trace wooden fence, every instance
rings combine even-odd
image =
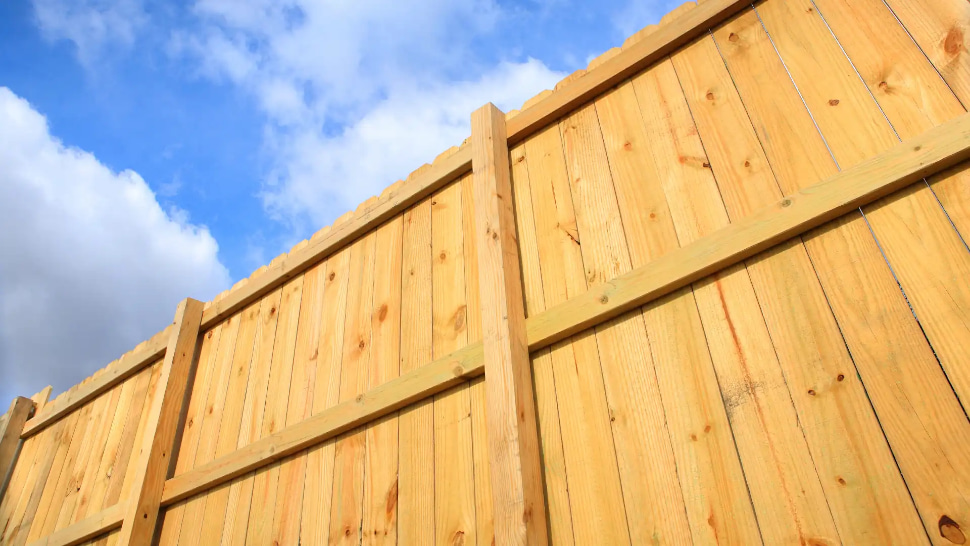
[[[207,304],[184,300],[171,326],[58,398],[18,399],[0,422],[0,544],[455,544],[964,544],[970,531],[970,365],[970,173],[962,162],[970,159],[970,2],[957,0],[709,0],[683,7],[506,116],[489,104],[472,114],[472,136]]]

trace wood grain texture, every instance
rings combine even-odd
[[[356,399],[366,391],[368,370],[372,360],[372,319],[376,249],[376,233],[371,233],[351,246],[350,271],[346,311],[340,392],[339,399],[342,403]],[[333,493],[330,527],[330,544],[359,544],[362,540],[365,444],[364,431],[359,429],[347,433],[337,439],[335,450]]]
[[[941,544],[951,542],[941,536],[940,521],[950,521],[966,529],[970,516],[970,502],[963,491],[967,490],[966,453],[955,446],[970,434],[970,423],[960,418],[952,388],[961,385],[960,371],[949,383],[939,365],[953,366],[950,346],[968,332],[958,327],[965,310],[968,287],[965,282],[970,255],[930,189],[924,184],[915,184],[903,191],[862,207],[867,226],[871,230],[899,288],[903,289],[905,297],[879,294],[881,301],[857,303],[865,288],[845,294],[845,304],[832,297],[833,305],[857,307],[843,312],[859,313],[864,307],[876,312],[858,317],[870,323],[880,308],[896,308],[902,318],[908,306],[920,324],[909,323],[909,336],[873,336],[871,330],[863,333],[871,347],[866,350],[884,354],[871,373],[903,375],[891,383],[866,385],[931,540]],[[782,3],[769,0],[756,8],[838,165],[844,169],[885,150],[899,139],[886,117],[890,110],[882,110],[856,74],[842,48],[819,13],[802,10],[799,2]],[[922,338],[929,340],[937,357],[931,357]],[[894,339],[892,351],[879,345]],[[896,405],[903,401],[910,409],[905,413]],[[845,282],[852,282],[852,276],[839,271]],[[805,52],[804,43],[812,43],[812,54]],[[854,133],[850,139],[843,133],[848,129]],[[914,384],[911,373],[921,378]],[[893,285],[887,281],[884,285],[890,291]],[[900,74],[914,73],[900,68]],[[870,281],[859,279],[859,285]]]
[[[304,276],[299,276],[283,286],[272,344],[269,377],[261,426],[261,436],[266,437],[284,430],[292,375],[304,281]],[[273,518],[278,490],[280,471],[279,461],[256,473],[249,508],[248,526],[246,532],[246,542],[269,543],[273,528]]]
[[[617,509],[623,502],[608,406],[596,339],[590,331],[552,345],[549,353],[561,428],[563,457],[563,479],[568,490],[568,506],[575,542],[579,544],[598,543],[624,544],[630,541],[626,510]],[[559,126],[554,126],[523,142],[523,155],[516,157],[516,165],[523,161],[527,169],[513,172],[528,175],[530,195],[526,196],[532,204],[536,242],[540,271],[527,283],[540,286],[546,309],[527,318],[527,328],[532,321],[588,290],[576,225],[576,221]],[[543,347],[529,347],[533,351]]]
[[[966,143],[970,130],[970,116],[964,115],[828,178],[819,183],[790,194],[774,204],[665,255],[646,267],[632,271],[570,299],[559,308],[552,309],[528,319],[530,350],[535,351],[671,292],[811,229],[827,223],[864,204],[899,190],[926,176],[970,158],[970,147]]]
[[[373,297],[371,309],[371,361],[364,371],[366,393],[400,376],[402,255],[403,217],[398,216],[376,230],[375,237],[375,263]],[[398,457],[399,435],[397,414],[391,414],[370,424],[364,431],[364,475],[362,516],[363,542],[367,544],[397,544],[398,490]]]
[[[462,540],[469,546],[477,543],[474,480],[474,461],[472,441],[471,405],[468,385],[464,384],[435,396],[434,405],[435,541],[445,543]],[[436,359],[467,346],[467,305],[464,266],[464,243],[461,184],[447,186],[433,196],[431,204],[432,240],[432,342],[433,354]]]
[[[669,22],[596,67],[562,87],[558,86],[555,92],[533,105],[521,111],[508,122],[509,145],[514,145],[575,110],[584,103],[674,52],[715,25],[731,16],[749,4],[736,0],[707,0],[694,9],[685,11]]]
[[[133,469],[134,493],[126,508],[119,543],[123,546],[148,543],[154,535],[164,483],[170,469],[172,452],[175,447],[175,438],[183,408],[184,396],[189,383],[190,373],[198,340],[203,304],[195,300],[187,299],[179,303],[161,371],[156,393],[149,410],[149,422],[140,451],[140,457]]]
[[[628,521],[631,540],[635,544],[643,544],[653,540],[674,544],[689,544],[691,536],[650,348],[642,315],[634,311],[599,325],[594,329],[599,350],[624,501],[630,515]],[[602,136],[594,105],[590,105],[575,112],[560,123],[564,150],[585,272],[589,286],[595,287],[632,269]],[[646,461],[641,455],[649,451],[651,455]]]
[[[966,406],[970,396],[970,374],[962,364],[962,348],[970,343],[970,290],[963,290],[965,283],[956,280],[970,275],[970,258],[965,245],[970,235],[970,170],[963,165],[928,178],[931,191],[921,190],[924,200],[906,199],[913,202],[905,209],[902,203],[887,207],[876,206],[867,212],[876,224],[891,226],[898,243],[884,247],[888,258],[901,279],[916,313],[955,390]],[[899,138],[911,138],[938,124],[963,114],[966,110],[883,2],[830,0],[818,4],[824,18],[865,82]],[[957,228],[956,233],[938,220],[939,213],[935,200],[946,208],[945,218]],[[914,254],[929,257],[920,264],[910,263]],[[853,25],[863,15],[872,21],[871,25]],[[927,226],[914,235],[909,227],[913,225]],[[907,287],[914,282],[923,287],[919,289]]]
[[[328,259],[325,281],[323,311],[319,336],[319,354],[317,358],[317,375],[314,388],[312,415],[316,416],[334,407],[339,401],[342,372],[342,362],[347,295],[349,281],[350,249],[346,248]],[[325,543],[328,539],[332,506],[333,479],[336,441],[332,439],[308,451],[303,490],[303,501],[300,531],[300,543],[309,544]]]
[[[16,458],[21,448],[21,433],[26,422],[36,409],[37,404],[29,398],[17,397],[12,402],[0,425],[0,499],[3,498],[7,485],[16,464]]]
[[[550,532],[550,541],[555,544],[574,544],[573,526],[569,508],[569,495],[562,441],[562,435],[555,380],[552,365],[551,351],[547,348],[539,351],[531,360],[536,397],[536,408],[541,446],[542,465]],[[533,315],[545,309],[539,253],[531,186],[528,169],[528,161],[523,144],[518,144],[510,153],[512,187],[515,206],[516,230],[521,262],[526,316]]]
[[[63,394],[47,405],[25,424],[21,437],[26,438],[80,407],[138,372],[163,356],[169,337],[168,328],[149,339],[145,344],[125,355],[117,362],[112,364],[98,377]]]
[[[758,544],[761,539],[719,388],[693,291],[683,289],[644,308],[643,314],[674,454],[694,543],[731,543]],[[634,84],[630,82],[596,100],[595,105],[609,162],[609,167],[632,266],[641,267],[679,246],[676,230],[664,193],[660,175],[679,176],[670,164],[659,165],[650,152],[651,146],[664,136],[658,127],[649,132],[641,115]]]
[[[490,103],[472,113],[472,140],[475,213],[474,243],[478,252],[480,295],[488,304],[481,307],[484,358],[487,378],[486,389],[489,463],[495,519],[495,540],[502,544],[547,544],[548,536],[532,375],[525,324],[524,301],[517,244],[504,113]]]
[[[323,237],[288,255],[251,280],[244,286],[232,291],[223,299],[213,303],[206,309],[203,319],[203,330],[208,328],[257,299],[267,291],[279,286],[335,252],[351,244],[381,224],[470,171],[471,165],[470,149],[464,148],[434,164],[429,169],[384,195],[371,206],[355,214],[352,220],[336,227]]]
[[[403,214],[401,321],[401,373],[403,379],[433,360],[432,343],[432,294],[431,199],[425,199]],[[415,400],[414,404],[401,411],[399,418],[399,437],[398,542],[402,544],[434,544],[434,433],[433,400]]]
[[[116,504],[59,530],[39,540],[32,542],[29,546],[72,546],[80,544],[121,527],[126,506],[122,504]]]

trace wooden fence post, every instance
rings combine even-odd
[[[479,261],[484,357],[486,380],[487,430],[496,545],[548,544],[548,533],[531,365],[528,344],[510,174],[509,152],[504,113],[489,102],[471,115],[472,164],[475,192],[475,238]]]
[[[20,436],[25,423],[34,412],[37,405],[30,399],[23,397],[16,397],[12,403],[9,410],[0,424],[0,500],[2,500],[10,477],[13,471],[21,441]]]
[[[175,447],[177,430],[182,413],[199,335],[204,303],[191,299],[185,299],[178,306],[154,396],[150,401],[148,422],[140,449],[141,456],[134,469],[134,489],[125,509],[118,545],[122,546],[150,544],[158,521],[162,491],[169,472]]]

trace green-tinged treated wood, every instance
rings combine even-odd
[[[197,300],[185,299],[178,305],[174,323],[166,349],[156,394],[149,409],[149,422],[143,437],[143,444],[138,452],[141,457],[131,470],[134,474],[134,490],[126,508],[119,542],[122,546],[148,544],[155,533],[163,487],[172,462],[171,457],[182,411],[198,340],[203,304]]]
[[[37,406],[35,402],[28,398],[22,397],[17,397],[13,401],[4,419],[0,425],[0,500],[4,495],[8,481],[12,473],[21,442],[21,432],[25,423],[35,410]]]
[[[72,546],[80,544],[121,527],[125,510],[127,506],[122,503],[116,504],[62,529],[29,544],[29,546]]]
[[[112,364],[102,373],[84,384],[78,386],[56,398],[30,419],[24,427],[20,437],[25,439],[119,384],[154,362],[163,356],[169,339],[168,328],[146,341],[144,345],[123,356],[119,361]]]
[[[547,526],[532,374],[525,323],[524,300],[516,235],[508,149],[504,113],[490,103],[472,113],[472,140],[476,227],[474,240],[478,251],[479,283],[482,299],[490,303],[481,307],[486,378],[487,424],[493,505],[495,512],[495,540],[501,544],[548,544]]]

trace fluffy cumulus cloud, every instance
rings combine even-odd
[[[517,108],[525,100],[563,77],[535,59],[482,64],[473,49],[475,39],[489,33],[504,14],[492,0],[439,0],[344,2],[293,0],[288,2],[199,0],[193,10],[198,26],[173,32],[170,49],[173,56],[194,60],[202,77],[230,82],[253,94],[267,119],[266,146],[271,162],[261,194],[268,213],[303,233],[319,227],[468,136],[470,112],[489,100],[506,109]]]
[[[180,210],[163,211],[146,182],[134,171],[113,172],[90,153],[66,146],[51,135],[45,117],[8,89],[0,86],[0,387],[1,399],[34,392],[51,382],[57,391],[70,386],[167,325],[178,301],[187,296],[208,299],[229,284],[228,273],[217,258],[217,243],[204,227],[190,225]]]

